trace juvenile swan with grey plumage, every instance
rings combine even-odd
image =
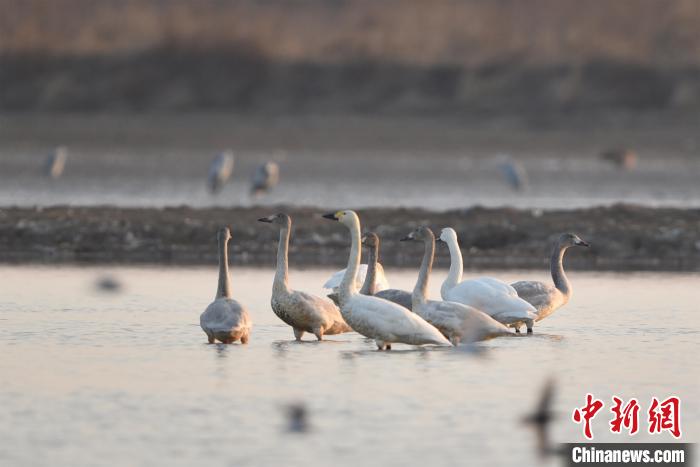
[[[441,231],[440,240],[448,244],[451,260],[449,273],[441,288],[441,295],[444,300],[457,302],[477,308],[503,324],[512,325],[523,322],[528,323],[530,328],[532,322],[537,316],[533,306],[518,296],[514,288],[508,284],[495,278],[485,277],[462,281],[463,267],[463,261],[456,233],[452,228],[446,228]]]
[[[218,287],[215,299],[200,316],[200,326],[207,335],[209,343],[213,343],[217,340],[227,344],[240,340],[243,345],[248,342],[252,323],[246,308],[232,298],[232,295],[228,264],[228,242],[231,238],[230,230],[226,227],[222,227],[218,232],[219,268]]]
[[[400,241],[416,240],[425,242],[425,251],[421,264],[418,278],[412,294],[413,311],[434,326],[456,346],[463,340],[470,342],[498,336],[511,334],[507,327],[476,308],[455,302],[429,300],[427,294],[429,279],[434,259],[435,245],[435,236],[429,228],[424,226],[418,228]]]
[[[376,296],[398,304],[410,310],[412,309],[412,302],[411,293],[398,289],[390,289],[378,290],[376,280],[379,252],[380,241],[378,235],[373,232],[368,232],[362,238],[362,245],[368,247],[368,252],[367,271],[363,285],[359,292],[359,294]]]
[[[295,339],[300,340],[305,331],[313,333],[320,342],[324,336],[353,331],[343,319],[338,308],[329,301],[307,293],[290,289],[288,282],[288,250],[292,219],[286,214],[280,213],[275,215],[258,219],[261,222],[269,223],[279,226],[280,230],[277,258],[277,268],[273,283],[271,306],[275,314],[283,321],[293,327]]]
[[[550,260],[550,270],[554,284],[547,284],[537,281],[519,281],[512,284],[519,296],[534,306],[538,312],[535,321],[540,321],[568,302],[572,294],[572,287],[564,271],[563,264],[563,257],[568,248],[576,246],[590,247],[590,245],[575,234],[569,233],[563,233],[559,238],[553,249]],[[532,333],[532,325],[527,330]]]
[[[339,221],[349,229],[351,234],[351,249],[345,274],[339,288],[339,297],[341,313],[346,322],[357,332],[369,338],[374,339],[377,346],[380,350],[390,348],[391,343],[396,342],[417,345],[429,344],[450,345],[449,341],[434,327],[415,314],[401,306],[378,297],[362,295],[358,293],[355,280],[360,261],[360,221],[356,213],[350,210],[346,210],[324,215],[325,218]]]

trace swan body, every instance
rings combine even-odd
[[[411,293],[398,289],[388,289],[378,290],[376,278],[378,266],[379,248],[380,243],[378,235],[373,232],[368,232],[362,238],[362,245],[368,247],[368,255],[367,272],[362,287],[359,292],[360,294],[371,295],[391,301],[400,305],[410,310],[412,309],[412,300]]]
[[[446,243],[449,247],[451,259],[450,271],[441,288],[441,295],[443,300],[457,302],[477,308],[503,324],[512,325],[523,322],[530,323],[537,317],[536,310],[531,304],[519,297],[514,288],[506,283],[493,278],[486,277],[462,281],[462,272],[463,264],[456,233],[452,228],[444,228],[441,233],[440,240]]]
[[[435,245],[435,237],[432,231],[426,227],[420,227],[401,240],[422,240],[425,244],[425,251],[416,284],[412,294],[413,312],[420,316],[435,327],[456,346],[464,340],[471,342],[501,335],[507,335],[512,334],[506,326],[476,308],[456,302],[429,300],[427,294],[429,279],[434,259]]]
[[[360,222],[356,212],[347,210],[325,215],[324,217],[339,221],[349,229],[351,234],[351,248],[345,275],[339,286],[339,297],[341,314],[347,323],[357,332],[369,338],[374,339],[377,346],[380,350],[389,349],[393,342],[397,342],[415,345],[433,344],[442,345],[450,345],[449,341],[441,334],[439,330],[415,314],[403,307],[387,300],[372,296],[362,295],[358,293],[355,280],[360,260]]]
[[[575,246],[589,247],[590,245],[575,234],[565,233],[560,236],[553,249],[550,261],[550,267],[553,283],[549,284],[538,281],[519,281],[512,284],[519,296],[535,307],[537,315],[535,321],[540,321],[568,302],[573,292],[572,287],[564,271],[563,264],[563,257],[568,248]],[[527,328],[530,333],[531,328]]]
[[[331,289],[336,293],[346,272],[346,268],[332,274],[330,278],[324,283],[323,288],[326,289]],[[380,262],[376,264],[376,274],[375,278],[377,291],[381,291],[389,288],[388,280],[386,279],[383,267]],[[360,264],[355,279],[355,285],[358,290],[365,281],[368,270],[368,264]]]
[[[233,172],[235,159],[232,151],[228,150],[217,155],[210,165],[207,182],[211,193],[218,193],[231,176]]]
[[[200,325],[203,331],[207,334],[209,343],[213,343],[217,340],[227,344],[240,340],[241,344],[246,344],[249,339],[252,323],[246,308],[232,298],[231,287],[228,266],[228,242],[231,237],[229,228],[223,228],[218,232],[219,254],[219,277],[216,298],[205,310],[200,316]]]
[[[337,306],[325,299],[300,291],[290,289],[288,282],[288,250],[291,226],[292,221],[288,215],[282,213],[275,215],[259,219],[260,222],[271,223],[280,226],[280,236],[278,246],[277,269],[273,283],[271,302],[272,310],[280,319],[293,328],[296,340],[300,340],[305,332],[313,333],[320,342],[324,335],[333,335],[353,331],[343,319]]]

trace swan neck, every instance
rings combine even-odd
[[[449,272],[444,284],[450,289],[462,281],[463,261],[462,254],[456,239],[450,239],[448,242],[448,246],[450,254],[450,267]]]
[[[553,250],[550,262],[551,275],[555,286],[558,290],[562,292],[565,296],[569,296],[571,293],[571,285],[565,273],[563,265],[563,257],[568,247],[557,244]]]
[[[427,300],[427,292],[429,283],[429,279],[432,269],[434,259],[435,245],[435,241],[434,236],[425,240],[425,249],[421,264],[417,281],[412,294],[412,302],[414,305],[419,304],[424,304]]]
[[[376,272],[377,266],[379,245],[374,245],[368,249],[368,261],[367,272],[365,280],[359,293],[366,295],[375,295],[376,291]]]
[[[217,293],[216,298],[232,298],[231,284],[229,275],[228,256],[228,239],[219,239],[219,272]]]
[[[357,293],[357,290],[355,280],[360,262],[360,225],[358,220],[354,220],[351,225],[348,226],[351,236],[351,247],[347,267],[339,288],[339,293],[341,300],[345,300],[348,297]]]
[[[288,282],[288,253],[290,234],[290,226],[288,225],[281,228],[279,238],[277,256],[277,265],[273,285],[273,293],[284,292],[289,291]]]

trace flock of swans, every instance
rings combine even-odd
[[[534,323],[543,319],[568,302],[573,290],[563,268],[563,257],[568,248],[578,246],[589,247],[588,243],[571,233],[561,234],[552,252],[551,263],[552,284],[535,281],[521,281],[511,284],[490,277],[462,280],[463,261],[456,232],[451,228],[444,228],[437,239],[430,228],[422,226],[409,233],[402,241],[424,242],[424,251],[416,284],[412,292],[389,288],[378,258],[380,237],[371,232],[362,236],[360,219],[353,210],[343,210],[322,216],[340,223],[349,230],[351,241],[347,268],[333,275],[324,286],[332,289],[331,300],[289,288],[288,252],[292,219],[283,213],[258,219],[279,229],[276,271],[272,285],[271,308],[278,317],[293,329],[294,336],[299,341],[305,333],[313,333],[320,342],[324,336],[354,331],[375,341],[378,350],[390,350],[393,343],[416,345],[457,345],[499,336],[517,334],[523,326],[532,334]],[[210,343],[248,342],[252,325],[248,310],[232,297],[228,261],[228,242],[231,237],[229,229],[225,227],[218,231],[219,274],[216,298],[201,315],[200,324]],[[441,288],[441,300],[430,299],[427,292],[435,254],[436,241],[445,243],[449,249],[451,261],[449,273]],[[362,244],[369,248],[368,264],[360,265]]]

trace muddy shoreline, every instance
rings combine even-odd
[[[296,266],[342,266],[347,258],[348,235],[342,226],[322,218],[320,209],[278,206],[272,209],[267,207],[194,209],[187,207],[156,209],[97,207],[0,208],[0,263],[209,265],[216,262],[215,232],[218,225],[229,224],[233,231],[231,261],[236,264],[272,267],[275,261],[277,230],[255,219],[279,211],[288,212],[295,221],[290,252],[290,262]],[[476,208],[438,212],[415,209],[362,209],[363,230],[376,230],[382,239],[381,260],[387,267],[414,267],[420,260],[420,246],[400,244],[398,239],[420,224],[428,225],[435,229],[450,225],[457,230],[465,257],[465,267],[473,269],[545,268],[552,243],[559,233],[567,231],[575,232],[593,244],[588,251],[571,251],[566,260],[571,269],[626,271],[643,270],[666,271],[700,271],[700,210],[688,209],[652,208],[624,205],[586,209],[550,211]],[[446,249],[438,248],[438,268],[448,265]]]

